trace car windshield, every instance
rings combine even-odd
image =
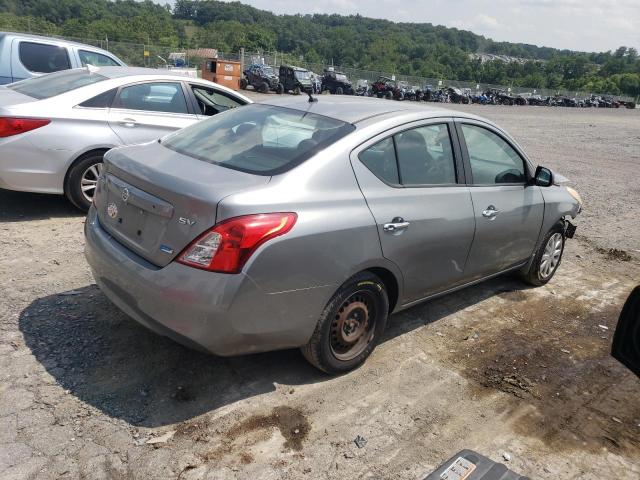
[[[295,77],[299,80],[309,80],[310,78],[310,72],[306,71],[294,71],[294,73]]]
[[[226,112],[178,131],[163,138],[160,144],[175,151],[206,162],[258,175],[272,175],[284,172],[298,165],[355,129],[353,125],[331,118],[303,111],[266,105],[254,104]]]
[[[336,80],[340,82],[346,83],[348,82],[347,78],[345,74],[336,74]]]
[[[270,67],[262,67],[262,71],[265,76],[269,76],[274,75],[274,72],[272,68]]]
[[[86,68],[82,69],[66,70],[23,80],[7,86],[8,88],[25,95],[38,99],[47,99],[73,90],[78,88],[99,82],[108,78],[91,71]]]

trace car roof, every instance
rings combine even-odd
[[[165,76],[187,78],[194,80],[201,80],[191,77],[187,77],[182,73],[166,69],[156,69],[140,67],[107,66],[105,67],[97,67],[96,73],[108,78],[119,78],[127,76],[145,76],[149,75],[158,76]]]
[[[50,37],[39,35],[18,32],[0,31],[0,39],[4,37],[12,37],[28,39],[37,40],[43,40],[62,43],[75,46],[84,48],[88,48],[101,51],[107,51],[99,47],[93,45],[67,40],[63,38],[54,37]]]
[[[299,96],[272,97],[261,101],[261,103],[275,106],[279,106],[303,111],[307,111],[339,120],[348,123],[355,124],[374,117],[395,113],[400,115],[422,112],[426,118],[447,116],[471,118],[487,121],[474,115],[430,105],[425,103],[392,101],[366,97],[334,95],[316,95],[317,102],[310,103],[308,95],[297,95]]]

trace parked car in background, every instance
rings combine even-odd
[[[43,74],[64,70],[82,67],[90,64],[97,67],[110,66],[125,66],[124,62],[110,52],[89,45],[58,39],[28,34],[7,32],[0,32],[0,85],[14,82]]]
[[[208,81],[188,77],[165,70],[123,67],[85,68],[58,72],[0,87],[0,188],[39,193],[64,194],[78,209],[87,210],[91,202],[101,168],[103,154],[112,147],[149,141],[217,113],[250,103],[249,99],[227,88]]]
[[[85,227],[85,253],[97,284],[118,307],[142,324],[159,333],[222,356],[297,347],[313,365],[328,373],[340,373],[360,366],[381,339],[390,313],[505,272],[518,272],[528,284],[543,285],[552,278],[561,261],[565,238],[573,236],[576,227],[569,221],[581,211],[581,199],[575,191],[559,184],[551,170],[534,166],[514,140],[495,124],[474,115],[406,102],[399,104],[359,96],[323,96],[311,103],[307,97],[276,97],[216,116],[150,143],[109,150]]]

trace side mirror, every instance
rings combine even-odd
[[[545,167],[539,166],[536,169],[534,180],[534,184],[541,187],[548,187],[553,185],[553,174],[551,170]]]

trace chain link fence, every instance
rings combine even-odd
[[[345,73],[354,84],[360,80],[366,80],[369,84],[382,76],[405,82],[410,85],[421,89],[428,85],[437,88],[450,86],[469,89],[474,93],[494,89],[509,91],[514,94],[530,94],[545,97],[560,95],[575,98],[586,98],[593,94],[606,96],[607,92],[572,91],[554,89],[500,85],[424,77],[360,69],[346,66],[334,66],[335,70]],[[116,55],[128,65],[155,68],[165,68],[175,66],[170,58],[172,53],[184,53],[183,66],[198,70],[197,75],[205,58],[195,55],[189,55],[189,51],[197,51],[173,46],[135,43],[74,37],[49,35],[58,38],[88,44],[107,50]],[[320,74],[329,66],[321,63],[306,62],[303,58],[280,52],[247,52],[243,50],[236,52],[218,52],[218,58],[240,61],[244,68],[250,64],[257,63],[278,67],[282,64],[295,65]],[[612,95],[617,99],[625,101],[634,101],[631,97]]]

